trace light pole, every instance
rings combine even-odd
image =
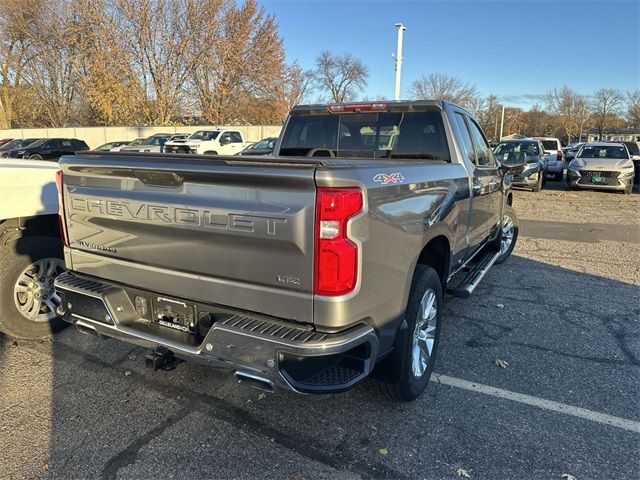
[[[502,139],[503,135],[504,118],[505,114],[505,107],[503,104],[502,109],[501,119],[500,130],[500,139]]]
[[[583,128],[584,124],[584,119],[586,111],[586,104],[583,104],[583,106],[581,114],[581,119],[579,137],[579,143],[581,143],[582,139]]]
[[[400,87],[401,73],[402,59],[403,37],[403,33],[406,28],[402,23],[398,23],[394,25],[398,29],[397,40],[397,51],[395,57],[395,94],[394,96],[395,100],[400,100]]]

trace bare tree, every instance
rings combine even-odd
[[[309,99],[314,87],[314,72],[311,70],[303,70],[297,62],[295,62],[287,68],[285,76],[286,85],[286,89],[288,96],[288,104],[292,106],[305,103],[310,101]]]
[[[0,49],[0,128],[11,128],[14,117],[14,103],[22,85],[24,68],[29,58],[29,23],[37,6],[33,0],[0,0]]]
[[[97,125],[118,125],[140,123],[149,114],[144,91],[133,69],[131,56],[118,36],[113,33],[121,30],[120,17],[111,14],[108,0],[76,0],[76,11],[79,17],[79,25],[77,39],[81,65],[80,90],[82,100],[87,106],[88,121]]]
[[[569,142],[578,133],[582,116],[587,108],[587,102],[583,97],[565,85],[560,89],[555,88],[547,93],[547,105],[549,109],[556,117],[559,125],[563,132],[567,137]]]
[[[195,40],[202,32],[203,28],[212,26],[206,22],[220,7],[220,1],[212,0],[113,0],[113,7],[116,14],[122,19],[121,28],[115,35],[120,35],[132,59],[134,67],[147,97],[149,114],[148,123],[168,124],[180,113],[185,87],[205,52],[200,48]]]
[[[470,83],[466,83],[455,77],[440,73],[434,73],[415,79],[409,88],[409,95],[415,99],[436,99],[447,100],[460,105],[468,109],[472,109],[477,98],[478,94],[476,86]]]
[[[359,60],[355,58],[350,54],[335,55],[328,51],[323,51],[316,59],[316,68],[314,72],[315,81],[320,90],[328,94],[331,102],[342,102],[354,100],[357,94],[366,86],[368,77],[368,68]]]
[[[591,105],[593,122],[598,131],[598,136],[601,140],[603,133],[614,114],[617,116],[617,113],[622,105],[623,97],[619,91],[614,89],[603,89],[598,90],[594,95]]]
[[[28,33],[32,58],[25,66],[23,76],[35,101],[34,108],[38,111],[37,115],[42,125],[57,127],[67,127],[77,108],[79,71],[80,59],[77,40],[78,26],[73,0],[48,0],[41,3],[37,15],[30,23]]]
[[[551,134],[554,128],[553,123],[553,118],[537,104],[534,104],[529,111],[523,114],[523,135],[540,136]]]
[[[627,119],[630,125],[636,128],[640,128],[640,90],[636,90],[632,92],[627,92],[626,101]]]
[[[200,37],[204,43],[198,47],[205,52],[193,73],[192,80],[204,116],[210,123],[221,124],[233,122],[252,123],[272,123],[276,118],[279,123],[285,116],[290,100],[286,93],[287,75],[282,40],[278,34],[275,18],[257,5],[256,0],[247,0],[241,6],[227,0],[216,25],[207,27],[214,35]]]
[[[499,134],[499,125],[502,105],[500,104],[498,96],[494,94],[490,94],[484,99],[476,98],[470,107],[469,107],[481,127],[486,134],[493,139],[497,139]]]

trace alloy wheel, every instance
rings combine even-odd
[[[16,306],[23,317],[30,321],[37,322],[48,322],[57,316],[56,310],[61,302],[60,296],[55,291],[54,280],[63,270],[63,261],[57,258],[44,258],[33,263],[23,270],[14,286],[14,298]]]
[[[412,348],[412,373],[414,377],[418,378],[422,377],[427,369],[432,356],[435,339],[437,323],[437,299],[436,294],[432,289],[428,289],[424,294],[420,303],[418,315],[413,333]]]

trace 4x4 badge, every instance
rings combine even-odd
[[[373,177],[373,181],[380,183],[384,185],[389,184],[394,184],[403,183],[405,177],[399,172],[393,173],[378,173]]]

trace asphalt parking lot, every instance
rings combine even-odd
[[[435,377],[421,399],[409,404],[390,403],[380,395],[374,382],[368,382],[346,394],[316,397],[263,395],[205,367],[182,363],[174,371],[153,373],[144,369],[143,350],[114,340],[101,341],[68,328],[51,342],[28,343],[0,337],[0,478],[274,478],[291,479],[340,478],[457,478],[463,468],[471,478],[561,479],[565,473],[578,479],[639,478],[640,453],[640,196],[588,191],[567,192],[551,181],[543,192],[516,191],[514,205],[521,221],[520,238],[512,258],[491,272],[469,300],[448,297]]]

